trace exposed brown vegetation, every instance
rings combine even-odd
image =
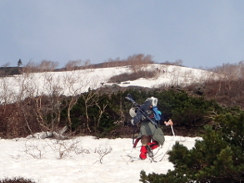
[[[1,180],[0,179],[0,183],[36,183],[32,181],[33,180],[22,178],[16,178],[8,179],[9,178]]]
[[[221,66],[211,69],[213,71],[218,73],[223,74],[225,80],[233,80],[244,79],[244,61],[241,61],[237,64],[224,64]]]
[[[106,62],[105,62],[98,64],[91,65],[88,67],[97,68],[103,68],[112,67],[129,66],[135,66],[147,64],[151,64],[155,62],[152,60],[152,56],[148,55],[141,54],[138,54],[130,56],[126,59],[121,60],[120,58],[112,59],[110,59]]]
[[[180,59],[177,60],[173,62],[167,61],[160,63],[166,65],[170,65],[183,66],[182,63],[183,65],[183,61]]]
[[[151,55],[137,54],[136,54],[124,59],[117,58],[115,59],[107,59],[109,60],[102,63],[96,64],[91,64],[89,59],[85,61],[81,60],[72,60],[67,63],[64,68],[57,68],[58,64],[57,62],[52,61],[44,60],[40,63],[39,64],[32,62],[27,63],[25,67],[24,65],[21,70],[24,73],[44,72],[57,71],[68,71],[84,69],[91,69],[100,68],[115,67],[126,66],[130,66],[136,69],[139,66],[147,64],[151,64],[154,63],[154,62]]]
[[[64,68],[58,69],[55,70],[58,71],[63,71],[85,69],[90,69],[103,68],[114,67],[129,66],[134,67],[141,66],[147,64],[153,64],[154,62],[151,55],[137,54],[133,55],[128,57],[129,58],[123,59],[118,58],[114,59],[107,59],[109,60],[98,64],[91,64],[89,60],[85,61],[79,60],[70,61],[66,64]]]
[[[226,106],[239,106],[242,108],[244,108],[244,81],[243,79],[239,79],[237,80],[227,81],[223,80],[217,81],[212,81],[206,82],[202,88],[202,89],[199,88],[205,97],[209,99],[213,99],[217,101],[219,103]]]
[[[98,66],[102,68],[111,67],[125,66],[129,66],[132,71],[132,73],[125,73],[111,77],[109,81],[109,82],[118,83],[125,81],[131,80],[135,80],[141,78],[153,78],[157,76],[159,71],[158,70],[154,71],[145,70],[144,68],[149,64],[155,63],[152,61],[152,57],[149,55],[146,56],[142,54],[137,54],[139,55],[134,55],[129,57],[125,60],[121,60],[117,59],[115,60],[111,60],[107,62],[97,65]]]
[[[57,68],[58,64],[57,62],[50,61],[44,60],[39,64],[37,64],[33,62],[26,63],[28,64],[26,66],[22,68],[22,72],[25,73],[43,72],[49,71],[53,71]]]
[[[222,78],[218,80],[212,80],[211,78],[202,84],[201,85],[197,84],[192,85],[187,87],[188,90],[196,94],[205,96],[206,98],[215,100],[219,103],[226,106],[239,106],[244,109],[244,63],[243,61],[236,64],[225,64],[222,66],[211,70],[213,70],[218,73],[222,75]]]
[[[153,78],[157,76],[158,75],[158,71],[146,71],[140,70],[142,71],[139,71],[131,73],[125,73],[111,77],[109,81],[108,82],[117,83],[124,82],[122,81],[135,80],[141,78]]]
[[[48,102],[48,101],[43,100],[41,106],[38,99],[39,98],[33,99],[28,98],[23,101],[14,103],[15,104],[9,104],[5,106],[1,105],[0,108],[0,136],[3,137],[9,138],[14,137],[21,137],[26,136],[33,133],[44,130],[45,131],[50,130],[50,124],[46,124],[45,119],[40,115],[41,111],[40,107],[44,105],[46,110],[47,109],[49,108],[44,104]]]
[[[68,62],[63,69],[57,69],[60,71],[67,71],[78,70],[82,68],[89,68],[91,66],[90,61],[90,60],[83,61],[81,60],[72,60]]]

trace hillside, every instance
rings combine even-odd
[[[165,86],[186,86],[193,83],[200,83],[207,80],[219,78],[219,76],[213,72],[203,70],[171,65],[153,64],[145,64],[147,65],[114,67],[102,68],[94,68],[70,71],[51,72],[31,73],[24,73],[20,75],[16,75],[9,77],[0,78],[0,102],[6,104],[22,100],[28,97],[57,94],[57,95],[74,96],[87,91],[90,89],[95,89],[106,86],[110,86],[115,84],[122,87],[135,86],[154,88]],[[130,74],[130,76],[142,71],[145,75],[149,72],[154,74],[148,78],[144,78],[143,74],[138,76],[139,78],[132,80],[121,80],[124,82],[109,82],[110,78],[117,76],[123,79],[123,74]]]

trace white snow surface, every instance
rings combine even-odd
[[[167,173],[167,171],[174,168],[172,163],[168,161],[168,155],[166,152],[170,149],[177,140],[189,148],[193,147],[197,138],[184,137],[178,136],[165,136],[166,141],[163,146],[154,150],[155,158],[155,162],[148,158],[145,160],[139,160],[138,158],[140,151],[140,143],[137,148],[132,148],[132,139],[126,138],[109,139],[105,138],[97,139],[92,136],[84,136],[82,137],[76,137],[72,139],[61,141],[53,139],[20,138],[14,139],[0,139],[0,147],[1,151],[0,156],[0,180],[6,178],[23,177],[39,183],[78,183],[82,182],[91,183],[99,183],[103,182],[110,183],[138,183],[140,178],[140,171],[143,170],[147,173]],[[132,156],[135,161],[131,161],[131,159],[128,155]]]

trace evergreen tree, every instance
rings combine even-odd
[[[141,181],[153,183],[160,182],[193,182],[202,183],[209,182],[220,183],[224,182],[233,183],[244,181],[244,151],[243,153],[244,145],[244,111],[239,112],[234,112],[218,115],[215,119],[216,127],[208,126],[205,127],[205,133],[202,140],[197,141],[193,149],[189,150],[184,146],[178,143],[175,144],[171,152],[169,152],[169,159],[174,165],[175,170],[169,171],[166,175],[160,174],[162,175],[152,174],[146,175],[145,172],[141,172]]]
[[[22,64],[22,60],[20,58],[18,61],[18,64],[17,64],[19,68]]]

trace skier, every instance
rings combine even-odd
[[[162,121],[161,116],[162,112],[157,109],[158,98],[153,97],[146,99],[146,101],[140,106],[131,108],[129,112],[132,118],[131,120],[131,124],[134,125],[140,124],[140,132],[134,144],[134,149],[140,139],[142,144],[139,157],[143,160],[147,158],[147,153],[149,157],[153,156],[152,150],[158,147],[160,146],[158,145],[163,145],[165,140],[163,131],[162,130],[159,126],[160,121]],[[164,121],[164,124],[168,126],[169,125],[173,125],[173,123],[171,119],[167,120],[169,121]]]

